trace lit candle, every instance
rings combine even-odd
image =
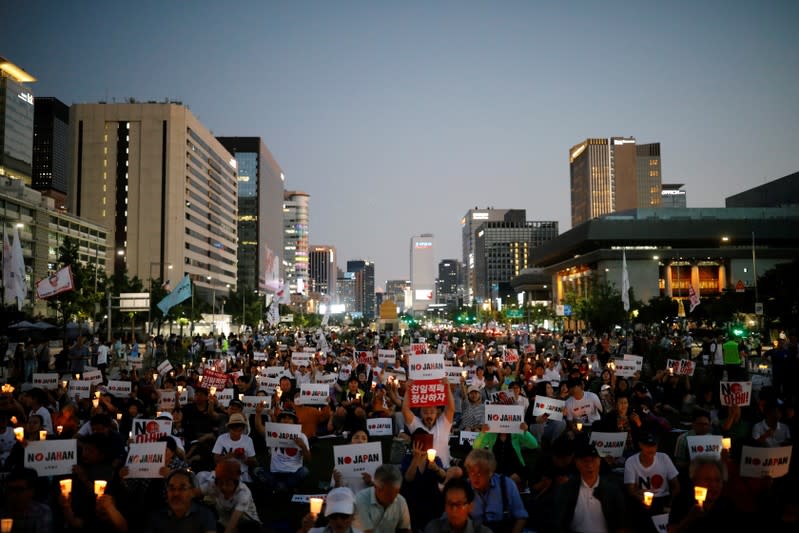
[[[16,416],[12,416],[10,419],[10,421],[12,425],[16,425],[18,420]]]
[[[103,496],[107,485],[107,481],[105,480],[95,480],[94,483],[94,492],[97,497],[99,497]]]
[[[244,401],[243,400],[244,395],[240,393],[238,396],[238,398],[240,401]]]
[[[158,376],[158,374],[157,373],[153,373],[152,375],[154,383],[157,380]]]
[[[64,479],[59,482],[62,495],[66,498],[71,494],[72,488],[72,479]]]
[[[698,503],[702,508],[707,496],[707,488],[698,486],[694,487],[695,498]]]
[[[427,457],[429,462],[434,462],[436,457],[436,450],[432,448],[427,450]]]
[[[24,429],[21,427],[16,427],[18,428],[14,428],[14,434],[17,441],[22,442],[23,442],[24,438]]]
[[[0,531],[3,533],[10,533],[12,529],[13,525],[13,519],[7,518],[5,519],[0,519]]]
[[[674,370],[671,366],[669,369],[669,374],[671,377],[674,373]]]
[[[181,394],[182,394],[183,390],[184,387],[182,385],[178,385],[177,388],[178,393]]]
[[[466,378],[468,374],[468,372],[466,371],[462,371],[461,374],[463,378]]]
[[[45,441],[47,438],[47,430],[40,430],[39,433],[39,437],[40,441]]]
[[[654,495],[654,493],[649,491],[645,491],[643,494],[643,502],[646,507],[650,507],[653,501]]]
[[[312,515],[317,516],[321,511],[323,503],[323,498],[311,497],[310,500],[310,511]]]
[[[81,374],[77,373],[74,375],[76,380],[79,380],[80,379],[80,375]]]
[[[576,428],[578,432],[582,430],[583,424],[581,422],[577,422],[576,424]]]
[[[63,426],[61,425],[57,425],[56,428],[56,430],[59,435],[61,434],[63,430]]]
[[[62,382],[62,386],[63,388],[67,388],[68,384],[68,381],[67,380],[63,380]]]
[[[723,449],[729,451],[731,448],[731,438],[727,437],[728,438],[722,438],[722,445]]]
[[[203,379],[203,377],[201,374],[198,378],[198,382],[201,383]]]
[[[95,398],[99,399],[101,397],[101,393],[100,391],[96,391],[95,394]]]
[[[211,396],[215,396],[217,388],[215,386],[211,386],[213,387],[210,387],[210,391],[209,391]]]
[[[161,416],[162,415],[162,411],[156,411],[156,416],[157,418]]]

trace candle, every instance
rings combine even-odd
[[[3,533],[10,533],[12,529],[13,525],[13,519],[7,518],[5,519],[0,519],[0,531]]]
[[[122,419],[122,415],[123,417],[122,413],[117,413],[116,416],[117,421],[121,421]]]
[[[645,491],[643,494],[643,502],[646,507],[650,507],[653,501],[654,495],[654,493],[649,491]]]
[[[576,424],[576,428],[578,432],[582,430],[583,424],[581,422],[577,422]]]
[[[669,369],[669,374],[670,376],[674,374],[674,370],[671,366]]]
[[[94,483],[94,492],[97,497],[99,497],[103,496],[107,485],[107,481],[105,480],[95,480]]]
[[[238,398],[240,401],[244,401],[243,400],[244,395],[240,393],[239,395],[238,393]]]
[[[432,448],[427,450],[427,457],[429,462],[434,462],[436,457],[436,450]]]
[[[210,387],[210,391],[209,391],[211,396],[215,396],[217,388],[215,386],[211,386],[213,387]]]
[[[702,508],[707,495],[707,488],[698,486],[694,487],[695,499],[699,504]]]
[[[80,380],[80,375],[81,374],[77,373],[74,375],[76,380]]]
[[[95,398],[99,399],[101,397],[101,393],[100,391],[96,391],[95,394]]]
[[[158,376],[158,374],[157,373],[153,373],[152,375],[154,383],[157,380]]]
[[[16,427],[18,428],[14,428],[14,434],[17,441],[22,442],[23,442],[24,438],[24,429],[21,427]]]
[[[57,433],[60,435],[62,433],[63,429],[63,425],[57,425],[56,428]]]
[[[184,387],[182,385],[178,385],[177,388],[178,393],[181,394],[182,394],[183,390]]]
[[[47,430],[40,430],[39,433],[39,440],[41,441],[45,441],[47,438]]]
[[[66,498],[71,494],[72,488],[72,479],[64,479],[59,482],[62,495]]]
[[[321,511],[323,503],[323,498],[315,497],[310,497],[310,512],[316,517]]]
[[[161,416],[162,415],[162,411],[156,411],[156,416],[157,418]]]
[[[198,382],[201,383],[203,379],[203,377],[201,374],[198,378]]]
[[[96,408],[94,409],[98,408],[99,404],[99,399],[96,398],[92,400],[93,407]]]
[[[731,438],[727,437],[728,438],[722,438],[722,445],[723,449],[729,451],[731,448]]]
[[[68,381],[67,380],[63,380],[62,382],[62,386],[63,388],[67,388],[68,384]]]
[[[466,378],[468,374],[468,372],[466,371],[462,371],[461,374],[463,378]]]

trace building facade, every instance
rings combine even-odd
[[[53,198],[57,209],[66,211],[66,194],[68,189],[69,159],[69,107],[55,97],[36,97],[34,108],[34,126],[32,168],[32,188],[40,191],[44,195]]]
[[[224,294],[237,283],[238,210],[236,161],[187,108],[178,102],[151,103],[77,104],[70,108],[70,153],[71,167],[68,203],[70,213],[109,228],[109,237],[113,251],[113,273],[126,269],[129,276],[138,276],[148,288],[154,279],[169,280],[174,288],[186,273],[194,282],[195,294],[208,299]]]
[[[799,207],[799,172],[796,172],[726,198],[725,203],[726,207]]]
[[[336,282],[337,278],[336,250],[335,247],[326,245],[312,245],[309,254],[309,270],[310,292],[322,295],[327,295],[331,297],[330,303],[335,303],[335,299],[337,292]]]
[[[433,234],[422,234],[417,236],[412,236],[410,240],[410,278],[413,298],[412,309],[416,312],[425,311],[429,305],[435,303],[435,267],[434,238]]]
[[[436,304],[443,304],[449,309],[455,309],[460,308],[463,304],[463,280],[461,263],[455,259],[443,259],[438,264],[438,276],[436,282]]]
[[[686,191],[683,190],[683,184],[663,184],[661,194],[661,207],[666,208],[687,208],[687,196]]]
[[[374,263],[367,260],[351,260],[347,262],[347,272],[351,274],[354,281],[354,304],[353,308],[356,313],[361,313],[364,318],[370,320],[374,318],[376,311],[375,304]]]
[[[34,95],[28,84],[36,82],[35,78],[5,58],[0,57],[0,178],[5,177],[22,180],[27,186],[31,186],[34,122]]]
[[[393,301],[397,306],[401,312],[405,312],[406,309],[410,307],[410,303],[411,285],[410,280],[386,280],[385,284],[384,301],[389,300]],[[408,305],[406,307],[406,295],[408,295],[409,299]]]
[[[285,191],[283,206],[283,226],[284,230],[283,241],[283,264],[285,280],[288,284],[292,294],[307,294],[308,277],[309,231],[309,194],[299,191]]]
[[[238,285],[249,290],[262,290],[274,292],[279,288],[282,277],[283,222],[284,174],[261,137],[216,137],[222,146],[235,157],[238,183],[238,230],[237,273]]]
[[[613,137],[611,138],[590,138],[572,147],[569,152],[572,220],[572,227],[608,213],[637,208],[659,207],[661,199],[661,160],[659,143],[636,145],[636,140],[632,137]]]

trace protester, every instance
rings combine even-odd
[[[638,443],[640,452],[627,458],[624,469],[624,480],[629,496],[641,503],[644,499],[643,491],[651,491],[654,496],[653,501],[649,509],[650,514],[657,514],[670,505],[672,498],[678,495],[680,491],[678,472],[671,459],[667,454],[658,451],[658,445],[656,437],[651,433],[646,433],[641,436]]]
[[[424,529],[424,533],[491,533],[491,529],[485,526],[476,524],[470,516],[473,507],[475,496],[474,491],[467,481],[461,478],[449,480],[443,487],[443,492],[445,516],[430,521]]]
[[[302,524],[297,533],[363,533],[360,529],[353,527],[353,523],[355,515],[355,496],[349,488],[345,487],[339,487],[331,490],[326,496],[324,508],[324,515],[328,522],[327,527],[312,527],[318,518],[309,512],[302,520]]]
[[[506,532],[521,533],[528,516],[515,483],[507,476],[496,474],[496,459],[491,451],[483,449],[473,449],[466,458],[465,466],[470,484],[478,496],[470,514],[471,518],[477,523],[484,525],[496,533]]]
[[[362,490],[356,496],[355,508],[356,512],[354,523],[355,527],[366,533],[410,533],[411,529],[410,514],[406,501],[400,493],[403,478],[399,469],[395,465],[384,464],[377,468],[374,475],[373,486]]]
[[[174,470],[166,479],[167,497],[167,506],[161,508],[151,512],[148,530],[157,533],[216,533],[217,529],[215,517],[210,509],[192,501],[199,488],[194,474],[186,470]]]

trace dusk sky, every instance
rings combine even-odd
[[[37,96],[54,96],[69,104],[81,102],[172,99],[182,101],[217,136],[262,136],[286,175],[285,188],[306,191],[311,197],[310,242],[337,246],[340,267],[350,258],[376,261],[376,287],[383,288],[386,279],[408,279],[410,235],[434,233],[437,259],[461,258],[460,218],[473,207],[526,208],[528,220],[558,220],[561,232],[571,229],[568,148],[588,137],[633,136],[641,143],[661,142],[663,183],[685,183],[689,207],[722,207],[725,197],[799,170],[799,3],[795,1],[574,1],[532,0],[515,2],[185,1],[3,1],[0,5],[0,53],[39,79],[31,88]]]

